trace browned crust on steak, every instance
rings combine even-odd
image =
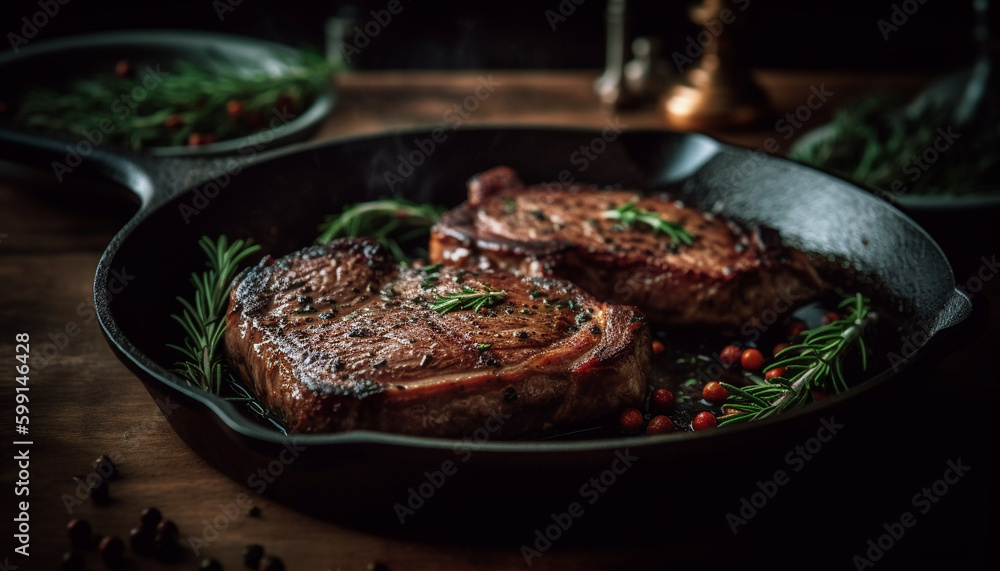
[[[361,429],[429,436],[464,436],[484,427],[497,439],[597,419],[643,401],[650,367],[650,332],[641,315],[632,307],[602,304],[569,282],[486,270],[441,269],[436,273],[397,265],[385,249],[368,239],[344,239],[296,252],[269,265],[264,261],[235,280],[230,300],[224,344],[231,364],[267,408],[283,416],[292,432],[322,432]],[[481,291],[485,285],[508,293],[500,305],[478,311],[458,310],[442,315],[428,307],[436,294],[459,292],[463,284]]]
[[[570,280],[599,299],[638,306],[654,323],[710,328],[732,333],[777,304],[782,308],[802,304],[822,291],[822,281],[802,251],[782,245],[775,231],[767,229],[748,230],[728,220],[686,206],[664,195],[648,195],[632,190],[601,190],[589,185],[544,184],[524,187],[510,168],[498,167],[469,180],[469,201],[443,215],[433,229],[429,251],[432,262],[464,267],[491,268]],[[656,212],[663,220],[678,222],[695,237],[694,245],[676,245],[664,234],[655,234],[646,226],[623,228],[617,221],[601,217],[603,212],[632,202],[644,210]]]

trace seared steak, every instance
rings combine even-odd
[[[803,252],[782,245],[775,231],[763,228],[750,230],[661,195],[647,195],[635,190],[603,190],[587,185],[542,184],[526,188],[510,168],[498,167],[470,179],[467,202],[445,214],[431,232],[430,261],[469,268],[490,268],[520,272],[526,275],[567,279],[602,300],[638,306],[653,322],[734,331],[772,307],[786,308],[789,302],[805,302],[822,290],[821,280]],[[690,246],[642,223],[627,225],[604,214],[629,204],[664,221],[679,223],[694,238]]]
[[[603,304],[567,281],[491,271],[428,266],[421,268],[399,266],[387,250],[372,240],[351,238],[312,247],[254,267],[235,280],[228,309],[225,342],[229,360],[266,407],[282,416],[294,433],[364,429],[416,435],[463,436],[485,426],[497,437],[510,437],[599,418],[642,403],[650,367],[651,338],[643,317],[634,307]],[[491,292],[488,302],[478,309],[455,308],[444,313],[434,304],[449,294]]]

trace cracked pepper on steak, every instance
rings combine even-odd
[[[591,185],[550,183],[525,187],[511,168],[497,167],[472,178],[468,185],[468,201],[444,214],[431,232],[430,261],[454,266],[517,271],[528,275],[566,279],[602,300],[638,306],[653,323],[734,332],[782,299],[804,303],[819,294],[824,286],[803,251],[782,245],[776,231],[764,228],[748,229],[666,197],[629,190],[601,190]],[[680,223],[694,238],[693,245],[680,245],[642,225],[624,229],[618,221],[602,217],[603,212],[631,203],[668,221]]]
[[[437,271],[401,266],[384,247],[367,238],[347,238],[305,249],[276,260],[264,260],[235,279],[227,315],[225,345],[232,366],[267,408],[283,417],[292,432],[324,432],[363,429],[415,435],[467,436],[493,419],[504,420],[495,436],[506,438],[597,419],[643,402],[651,363],[651,336],[642,314],[632,306],[604,304],[568,281],[489,270],[440,267]],[[461,292],[463,285],[482,292],[485,286],[507,294],[491,308],[454,310],[442,315],[430,307],[436,296]]]

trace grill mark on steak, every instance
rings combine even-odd
[[[287,255],[270,265],[263,261],[237,278],[230,297],[225,343],[230,363],[267,408],[282,416],[294,433],[365,429],[420,435],[459,436],[473,433],[495,414],[509,415],[496,436],[507,437],[596,419],[643,401],[650,365],[650,333],[636,308],[601,303],[574,285],[561,280],[492,271],[441,267],[435,285],[428,284],[427,271],[398,265],[385,249],[370,239],[342,239]],[[505,291],[507,296],[494,306],[477,311],[457,310],[441,315],[429,307],[435,296],[461,291],[462,284],[480,291],[486,286]],[[576,326],[578,314],[590,315],[600,333]],[[312,307],[309,313],[297,311],[306,304]],[[314,316],[340,311],[322,320]]]
[[[525,187],[510,168],[500,166],[470,179],[467,202],[443,215],[431,232],[430,261],[459,266],[511,270],[534,276],[552,276],[569,280],[600,299],[636,305],[654,322],[735,331],[781,299],[803,304],[823,290],[821,280],[803,252],[782,245],[776,231],[765,228],[746,229],[736,223],[687,206],[665,195],[648,195],[634,190],[602,190],[590,185],[548,183]],[[680,245],[642,225],[624,228],[619,221],[602,218],[602,213],[630,202],[667,220],[679,223],[696,238],[693,245]]]

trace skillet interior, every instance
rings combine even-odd
[[[514,167],[526,182],[556,180],[564,169],[583,183],[674,189],[692,202],[743,221],[773,225],[790,243],[835,261],[847,260],[871,282],[844,271],[845,287],[865,289],[899,309],[912,322],[934,323],[935,329],[961,322],[971,310],[967,299],[956,292],[948,261],[926,234],[898,211],[839,179],[790,162],[731,148],[703,136],[639,130],[621,135],[581,173],[571,154],[601,137],[600,130],[485,128],[452,131],[431,153],[420,152],[415,141],[429,141],[429,131],[364,137],[279,150],[243,169],[215,198],[200,200],[206,189],[201,185],[171,198],[163,197],[176,173],[156,172],[151,185],[160,193],[108,248],[94,284],[101,323],[115,352],[143,381],[151,394],[180,404],[166,415],[177,433],[211,465],[269,497],[327,517],[407,535],[472,534],[483,540],[483,531],[503,528],[501,514],[534,509],[541,525],[550,511],[576,496],[581,480],[607,469],[624,449],[642,459],[628,474],[630,490],[638,494],[645,483],[679,484],[678,466],[686,466],[683,478],[711,482],[731,463],[755,478],[760,450],[783,451],[815,430],[821,416],[832,412],[864,418],[878,403],[884,381],[903,382],[913,368],[884,373],[847,394],[772,421],[708,433],[686,433],[639,439],[611,439],[577,442],[490,442],[466,445],[456,441],[357,432],[287,438],[252,423],[230,404],[184,387],[168,370],[176,355],[165,345],[182,337],[167,315],[176,309],[175,294],[189,291],[188,275],[204,266],[196,241],[204,234],[252,239],[277,256],[311,243],[325,214],[338,212],[344,204],[394,194],[453,207],[463,199],[468,176],[502,163]],[[408,493],[445,462],[468,457],[456,475],[413,518],[421,525],[401,526],[393,506],[407,501]],[[280,474],[264,485],[254,474],[274,464],[290,441],[305,448],[289,462],[279,462]],[[400,155],[414,157],[414,174],[391,188],[383,173],[400,167]],[[618,489],[619,501],[601,504],[602,511],[628,505],[629,491]],[[132,277],[124,288],[107,289],[114,271]],[[687,501],[705,508],[704,499],[671,499],[674,508]],[[184,205],[199,211],[184,220]],[[705,509],[714,519],[722,511]]]

